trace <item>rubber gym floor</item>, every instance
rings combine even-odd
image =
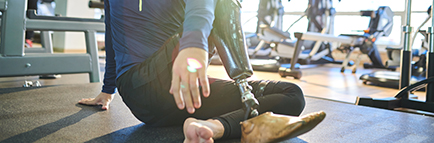
[[[83,98],[95,97],[100,91],[102,83],[89,83],[88,74],[65,74],[61,78],[52,80],[40,79],[36,76],[0,78],[0,142],[14,143],[23,142],[109,142],[117,143],[122,142],[147,142],[151,143],[164,142],[183,142],[182,127],[151,128],[136,119],[122,101],[117,93],[108,111],[99,110],[99,106],[85,106],[77,104],[77,101]],[[284,141],[285,143],[352,142],[401,142],[405,143],[421,142],[430,143],[434,142],[434,118],[431,114],[412,113],[374,108],[354,105],[356,96],[387,97],[392,97],[397,90],[369,85],[364,85],[357,79],[360,74],[370,70],[362,70],[355,74],[339,72],[340,68],[334,64],[304,69],[302,80],[295,80],[291,78],[281,78],[277,73],[261,72],[255,72],[253,79],[285,80],[299,84],[306,95],[306,106],[302,115],[322,110],[326,112],[327,116],[324,121],[311,131],[295,138]],[[221,66],[211,65],[208,71],[209,75],[222,78],[227,78],[225,71]],[[25,80],[33,81],[39,80],[43,86],[26,88],[21,87]],[[215,142],[240,142],[240,138],[230,140],[218,140]],[[104,63],[101,59],[101,66],[102,74]]]

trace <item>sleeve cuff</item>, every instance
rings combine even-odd
[[[197,31],[187,31],[182,34],[182,38],[180,40],[180,47],[179,49],[180,51],[186,48],[191,47],[195,47],[203,49],[208,52],[209,51],[208,48],[207,37],[203,32]]]
[[[103,88],[101,92],[103,92],[109,94],[115,94],[117,92],[117,88],[115,87],[107,87],[103,86]]]

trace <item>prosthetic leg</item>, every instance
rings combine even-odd
[[[237,0],[220,0],[217,4],[215,14],[215,18],[212,31],[210,41],[217,47],[217,51],[228,74],[231,79],[235,80],[240,90],[241,94],[241,100],[243,104],[243,108],[245,112],[244,118],[247,119],[258,116],[258,112],[259,104],[252,93],[252,87],[248,85],[247,78],[253,75],[253,71],[249,59],[246,46],[244,34],[241,27],[240,11],[241,5]]]
[[[253,72],[249,59],[245,42],[245,38],[241,27],[240,18],[240,3],[235,0],[220,0],[217,4],[215,14],[214,27],[211,33],[210,39],[210,43],[214,44],[226,70],[231,79],[235,80],[240,90],[241,95],[241,99],[245,113],[244,117],[245,121],[241,123],[242,137],[241,142],[247,142],[251,143],[262,142],[270,142],[281,141],[298,136],[311,130],[325,118],[325,112],[319,112],[307,115],[299,118],[283,115],[276,115],[269,112],[258,116],[259,103],[258,102],[252,93],[252,87],[248,85],[247,78],[251,76]]]
[[[211,47],[215,46],[225,68],[231,79],[235,80],[241,94],[241,99],[245,113],[244,117],[245,121],[241,123],[242,137],[241,142],[247,142],[251,143],[262,142],[270,142],[281,141],[298,136],[311,130],[325,118],[325,113],[321,111],[301,117],[294,117],[283,115],[277,115],[269,112],[258,116],[259,103],[258,102],[252,93],[252,87],[248,85],[247,78],[251,76],[253,72],[249,59],[245,42],[245,38],[241,27],[240,16],[240,3],[236,0],[220,0],[217,4],[215,14],[214,26],[209,41]]]

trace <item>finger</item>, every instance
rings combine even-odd
[[[193,112],[194,114],[194,110],[195,110],[193,106],[193,103],[190,91],[190,86],[188,82],[189,81],[188,74],[186,74],[186,77],[185,75],[183,79],[181,76],[181,86],[182,96],[184,100],[184,102],[188,112],[192,114]]]
[[[87,99],[83,99],[78,102],[79,104],[92,105],[96,105],[96,100],[93,98],[85,98]]]
[[[108,102],[103,102],[102,107],[101,109],[106,110],[108,110],[110,101],[106,101]]]
[[[200,108],[201,104],[200,94],[199,90],[198,85],[197,73],[193,72],[190,72],[190,77],[189,77],[190,79],[189,83],[191,95],[192,95],[191,97],[193,102],[193,106],[197,109]]]
[[[202,88],[202,93],[204,97],[209,97],[210,92],[210,88],[208,78],[206,74],[206,70],[207,69],[203,68],[202,69],[198,71],[199,81]]]
[[[173,96],[178,108],[181,110],[183,110],[185,106],[184,105],[183,98],[181,97],[180,88],[180,80],[179,76],[178,76],[175,74],[173,74],[171,86],[171,92],[173,95]]]
[[[93,100],[95,98],[82,98],[79,102],[90,101],[88,100]]]
[[[174,75],[173,75],[171,83],[171,88],[170,86],[169,92],[170,94],[174,94],[174,89],[173,91],[174,86],[173,82],[174,84],[174,78],[173,80]]]

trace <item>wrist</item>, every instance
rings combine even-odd
[[[101,92],[100,95],[105,96],[113,96],[114,94],[115,93],[111,93]]]

